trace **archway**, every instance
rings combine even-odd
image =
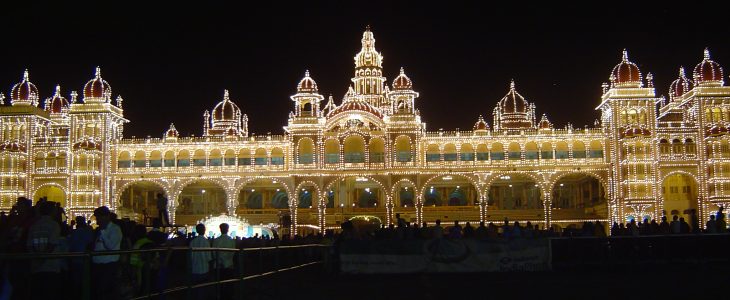
[[[406,179],[402,179],[393,185],[392,192],[393,201],[394,207],[393,212],[394,214],[399,213],[404,220],[408,221],[415,222],[417,218],[416,212],[417,190],[416,185],[410,180]]]
[[[445,222],[444,213],[448,211],[449,220],[470,221],[479,221],[479,210],[478,203],[481,195],[471,179],[463,175],[447,174],[433,177],[426,181],[422,189],[423,213],[423,220],[430,222],[440,219]]]
[[[381,183],[370,177],[360,176],[339,177],[326,185],[323,192],[327,197],[328,207],[332,207],[335,209],[326,209],[325,214],[326,224],[335,225],[351,217],[364,214],[369,215],[376,216],[382,219],[386,219],[386,203],[388,195],[387,191]]]
[[[662,194],[664,215],[671,221],[675,214],[679,217],[684,217],[687,222],[690,222],[692,210],[696,213],[698,210],[698,190],[696,180],[690,175],[683,173],[675,173],[668,176],[663,180],[661,190]]]
[[[544,220],[544,214],[541,188],[537,181],[531,176],[525,174],[511,173],[499,176],[493,179],[489,187],[488,194],[488,219],[501,222],[506,218],[510,220],[521,221],[540,221]]]
[[[43,197],[44,197],[49,201],[59,203],[61,207],[66,207],[66,196],[64,190],[59,187],[55,185],[46,185],[37,189],[33,197],[33,200],[36,201]]]
[[[216,216],[227,212],[227,199],[225,190],[219,184],[214,181],[205,179],[192,182],[185,186],[178,197],[178,205],[175,211],[176,219],[176,223],[181,224],[192,224],[206,216],[212,215]]]
[[[145,217],[155,218],[158,214],[156,203],[156,195],[159,193],[166,195],[165,190],[159,184],[149,181],[138,181],[128,184],[122,191],[119,197],[117,213],[119,214],[119,217],[128,217],[139,222],[146,222]]]
[[[608,203],[606,195],[606,188],[599,179],[591,175],[583,173],[572,173],[561,177],[554,183],[552,191],[551,222],[558,223],[564,227],[572,224],[578,226],[582,226],[582,221],[589,221],[594,222],[598,220],[604,220],[604,229],[608,229],[608,224],[605,222],[608,218]]]
[[[259,210],[269,210],[273,209],[280,210],[289,210],[289,199],[287,191],[284,185],[279,181],[267,178],[253,179],[242,186],[238,194],[237,201],[236,214],[241,215],[260,214]]]

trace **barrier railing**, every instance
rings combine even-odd
[[[92,299],[92,275],[99,276],[91,273],[92,257],[99,256],[118,255],[122,256],[137,255],[156,255],[165,262],[160,264],[160,272],[164,271],[169,275],[169,287],[165,284],[161,287],[153,287],[152,268],[148,265],[143,268],[145,281],[140,282],[141,285],[131,299],[147,299],[177,293],[186,292],[186,299],[193,299],[195,289],[215,288],[213,294],[206,293],[206,299],[220,299],[222,295],[222,286],[227,285],[235,299],[243,299],[247,292],[244,282],[248,280],[272,275],[282,272],[295,270],[319,264],[326,265],[329,246],[318,244],[307,244],[235,249],[229,248],[206,248],[174,247],[147,249],[94,252],[50,253],[0,253],[0,263],[7,268],[7,262],[24,262],[50,260],[66,260],[79,259],[83,260],[81,289],[79,295],[83,300]],[[209,274],[213,277],[205,282],[195,282],[192,271],[193,252],[212,252],[211,268]],[[218,266],[220,253],[233,253],[233,270],[235,274],[220,274],[224,269]],[[179,271],[180,266],[171,260],[179,260],[181,251],[185,253],[185,273],[176,273],[172,275],[173,271]],[[71,286],[70,290],[80,288]],[[12,299],[18,298],[14,295]]]

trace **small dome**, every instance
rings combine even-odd
[[[715,125],[706,131],[706,135],[709,136],[713,137],[720,136],[724,135],[728,133],[728,128],[722,125]]]
[[[485,131],[489,129],[489,126],[483,118],[482,115],[480,115],[477,122],[475,124],[473,128],[474,131]]]
[[[710,53],[708,49],[704,49],[704,58],[695,68],[693,74],[694,80],[697,85],[723,85],[723,70],[721,66],[710,58]]]
[[[101,74],[100,67],[96,67],[95,77],[87,82],[83,89],[84,100],[89,99],[102,99],[106,100],[111,98],[111,88],[107,81],[101,78]]]
[[[55,92],[52,98],[48,99],[46,103],[46,110],[52,113],[61,113],[66,111],[69,107],[69,102],[65,97],[61,96],[60,89],[60,85],[57,85]]]
[[[73,149],[80,150],[100,150],[101,148],[101,144],[97,143],[91,138],[88,138],[76,143],[73,145]]]
[[[39,95],[37,87],[33,83],[29,81],[29,74],[28,70],[25,70],[23,76],[22,81],[14,85],[11,91],[11,104],[31,104],[36,103],[39,99]]]
[[[523,113],[527,113],[528,108],[529,104],[515,89],[515,82],[511,80],[510,86],[510,90],[507,95],[505,95],[499,103],[501,110],[503,114]]]
[[[0,146],[0,152],[24,152],[26,151],[26,147],[22,144],[17,141],[7,141],[1,145]]]
[[[410,78],[404,73],[404,70],[401,66],[400,71],[400,73],[394,80],[392,85],[394,90],[408,90],[412,89],[412,82]]]
[[[538,128],[542,130],[549,130],[553,128],[553,126],[551,122],[550,122],[545,114],[543,114],[540,121],[539,120]]]
[[[297,91],[300,93],[317,93],[318,90],[316,82],[310,77],[310,73],[306,69],[304,78],[300,81],[297,87]]]
[[[213,110],[212,114],[213,118],[213,122],[222,121],[235,121],[240,115],[240,110],[238,106],[230,100],[228,90],[224,90],[224,97],[222,101],[217,104]]]
[[[165,138],[175,138],[179,137],[179,133],[175,127],[173,123],[172,122],[169,128],[165,133]]]
[[[621,62],[615,66],[611,74],[610,79],[613,84],[618,87],[632,87],[637,88],[641,86],[641,74],[638,66],[629,60],[627,51],[624,48]]]
[[[632,127],[627,129],[622,133],[622,137],[628,138],[643,137],[641,136],[646,137],[651,136],[651,132],[647,129],[646,128]]]
[[[684,68],[680,66],[679,73],[679,77],[671,83],[670,88],[669,95],[670,93],[670,99],[675,99],[673,98],[679,97],[683,95],[692,89],[693,85],[691,80],[686,77]]]

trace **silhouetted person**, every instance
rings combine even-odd
[[[211,251],[193,251],[191,255],[192,271],[192,276],[193,284],[198,284],[207,281],[209,270],[209,264],[212,259]],[[194,249],[197,248],[210,248],[210,244],[205,237],[205,224],[199,224],[195,226],[198,234],[190,243],[190,247]],[[206,299],[207,295],[207,289],[203,288],[196,288],[197,299]]]
[[[436,224],[432,229],[431,227],[432,233],[432,238],[439,239],[443,238],[444,232],[443,234],[443,229],[440,224],[441,224],[440,218],[436,220]]]
[[[709,233],[716,233],[718,232],[717,223],[715,219],[715,215],[712,215],[711,213],[710,218],[706,223],[706,232]]]
[[[85,252],[89,250],[94,239],[94,233],[90,226],[88,226],[84,216],[76,216],[75,220],[76,228],[71,231],[67,239],[69,250],[69,252]],[[84,269],[83,268],[84,263],[83,258],[72,258],[70,261],[69,268],[70,274],[71,286],[81,286],[83,278]],[[81,291],[78,289],[71,289],[73,295],[77,298],[81,296]]]
[[[215,266],[218,271],[220,281],[232,278],[235,274],[233,259],[236,252],[222,251],[218,251]],[[228,235],[229,227],[228,223],[221,223],[219,227],[221,235],[212,241],[212,248],[224,248],[235,249],[236,247],[235,241]],[[232,284],[227,284],[221,287],[221,299],[231,299],[233,296]]]
[[[605,229],[600,221],[596,221],[594,228],[594,231],[593,236],[598,237],[606,237],[606,234]]]
[[[659,234],[668,234],[671,232],[670,228],[671,228],[670,224],[667,222],[667,218],[666,216],[662,216],[661,220],[662,220],[659,225]]]
[[[514,238],[518,238],[522,237],[522,230],[521,226],[518,221],[515,221],[513,227],[511,228],[511,232],[510,236]]]
[[[462,228],[459,224],[459,221],[455,221],[454,224],[454,226],[449,229],[449,238],[456,239],[458,239],[462,237]]]
[[[670,232],[673,234],[679,234],[681,231],[679,219],[678,215],[674,215],[673,218],[672,222],[670,224]]]
[[[117,287],[116,275],[119,268],[119,255],[106,255],[102,256],[92,256],[92,281],[95,286],[95,299],[116,299],[120,296]],[[94,210],[94,215],[99,226],[96,231],[94,246],[94,251],[113,251],[120,250],[121,243],[123,238],[121,228],[112,221],[112,215],[109,209],[105,205]]]
[[[168,198],[164,197],[162,193],[158,193],[157,196],[156,200],[156,204],[158,212],[158,217],[163,224],[166,225],[170,225],[169,220],[169,216],[167,206],[168,208]]]
[[[685,220],[682,216],[679,220],[680,220],[680,233],[685,234],[691,233],[690,232],[691,229],[690,226]]]
[[[650,226],[649,233],[653,235],[658,233],[659,231],[659,225],[656,221],[655,219],[652,219],[650,223]]]
[[[60,233],[61,229],[59,223],[50,216],[55,208],[50,203],[39,201],[38,210],[40,216],[29,229],[26,245],[29,252],[40,254],[47,254],[56,252],[60,242]],[[33,259],[31,262],[32,281],[40,285],[31,293],[34,299],[51,299],[57,295],[59,286],[61,267],[60,260],[56,259]]]
[[[480,240],[483,240],[487,238],[488,236],[487,228],[486,227],[484,221],[481,221],[478,227],[476,228],[475,233],[475,237]]]
[[[619,224],[616,222],[614,222],[611,228],[611,236],[619,236],[621,235],[620,230]]]

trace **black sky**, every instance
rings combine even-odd
[[[230,89],[231,97],[249,117],[251,132],[280,134],[293,105],[290,99],[306,68],[310,70],[322,94],[333,94],[339,104],[354,72],[353,56],[359,51],[362,31],[368,23],[374,31],[377,49],[384,55],[384,69],[390,83],[402,65],[414,83],[414,89],[422,94],[416,102],[429,129],[470,129],[480,113],[492,124],[492,108],[507,91],[510,79],[514,78],[519,92],[537,106],[538,115],[546,113],[559,128],[571,121],[578,128],[598,118],[597,106],[602,82],[606,81],[623,48],[628,48],[630,59],[638,64],[643,74],[653,72],[658,93],[665,95],[681,64],[690,70],[701,60],[703,48],[709,47],[715,60],[727,67],[730,63],[730,28],[726,21],[730,15],[718,7],[700,3],[646,5],[603,3],[533,5],[521,2],[508,6],[474,3],[440,1],[426,6],[420,2],[301,2],[294,4],[277,1],[261,7],[248,2],[242,7],[200,1],[193,4],[160,5],[120,3],[112,8],[95,3],[77,6],[36,4],[0,8],[0,29],[3,43],[0,47],[0,87],[6,96],[27,67],[43,98],[49,97],[58,82],[66,95],[72,90],[80,91],[98,64],[105,79],[111,84],[114,95],[123,95],[125,117],[131,121],[124,136],[161,136],[172,121],[183,135],[202,134],[202,113],[220,101],[224,89]]]

